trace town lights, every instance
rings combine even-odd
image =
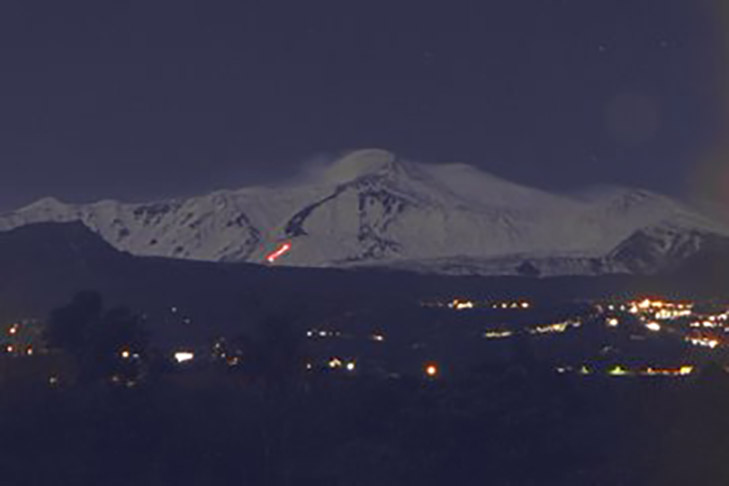
[[[513,332],[508,330],[488,330],[484,332],[484,337],[487,339],[500,339],[507,338],[513,335]]]
[[[697,346],[707,347],[711,349],[716,348],[720,344],[719,340],[715,338],[709,337],[698,336],[698,337],[693,336],[689,336],[684,339],[691,344]]]
[[[689,375],[693,373],[694,367],[690,365],[683,365],[685,366],[681,366],[679,370],[679,374],[683,376]]]
[[[466,300],[455,299],[447,305],[449,306],[447,307],[458,310],[472,309],[474,308],[474,304],[472,301]]]
[[[648,367],[644,372],[640,373],[645,376],[659,376],[676,377],[687,376],[692,374],[694,370],[694,366],[690,365],[683,365],[678,368],[658,368]]]
[[[491,308],[496,309],[520,309],[525,310],[531,308],[531,303],[527,301],[508,301],[504,302],[499,302],[491,304]]]
[[[620,365],[617,365],[608,371],[609,375],[614,376],[624,376],[628,374],[628,371]]]

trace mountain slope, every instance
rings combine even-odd
[[[375,149],[351,152],[305,183],[271,188],[257,187],[145,204],[126,204],[111,200],[85,205],[65,204],[49,198],[0,217],[0,231],[33,223],[81,221],[118,249],[139,255],[211,261],[265,263],[267,255],[287,241],[292,249],[277,260],[277,264],[314,267],[329,266],[376,265],[415,267],[427,271],[443,271],[443,262],[458,262],[459,273],[491,274],[516,273],[527,262],[543,274],[627,272],[646,270],[645,266],[625,260],[631,253],[618,249],[647,228],[664,228],[701,235],[729,235],[728,230],[677,202],[646,191],[617,188],[602,188],[569,198],[507,182],[465,164],[430,165],[401,160],[389,152]],[[675,253],[667,253],[667,259],[679,256]]]
[[[110,306],[122,304],[149,315],[156,338],[177,339],[188,334],[208,337],[225,333],[237,334],[263,316],[285,312],[301,320],[324,319],[366,306],[382,307],[417,304],[425,299],[463,297],[498,299],[528,298],[538,301],[585,299],[617,295],[672,294],[723,296],[729,288],[729,273],[724,266],[717,267],[716,262],[728,262],[729,242],[720,239],[690,258],[691,264],[670,269],[675,278],[623,275],[543,278],[503,277],[480,278],[427,275],[379,269],[359,269],[348,271],[334,269],[279,267],[234,263],[216,263],[152,257],[139,257],[118,251],[81,223],[39,223],[0,233],[0,267],[4,271],[0,283],[0,322],[29,317],[44,318],[51,309],[68,301],[76,291],[92,289],[100,291]],[[169,319],[173,306],[179,314]]]

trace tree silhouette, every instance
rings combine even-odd
[[[292,424],[295,414],[305,368],[303,346],[305,340],[292,319],[282,316],[271,316],[261,320],[251,336],[241,336],[233,340],[234,350],[241,350],[242,358],[240,370],[258,388],[262,415],[260,424],[263,442],[263,474],[267,485],[287,484],[288,469],[287,450],[290,446]]]
[[[75,295],[70,303],[51,312],[46,332],[46,338],[49,348],[62,351],[73,357],[77,364],[80,382],[86,382],[116,376],[118,380],[126,381],[138,377],[141,371],[146,349],[147,337],[142,327],[140,318],[121,306],[104,312],[102,296],[96,291],[84,291]]]
[[[92,291],[84,291],[75,295],[70,303],[51,312],[48,326],[46,330],[46,340],[50,348],[62,349],[73,355],[80,356],[84,354],[88,348],[90,337],[89,332],[92,328],[100,325],[102,309],[102,299],[99,293]]]
[[[301,333],[297,332],[291,319],[279,316],[264,319],[257,328],[255,334],[250,337],[241,337],[238,341],[243,348],[244,356],[244,369],[270,393],[280,394],[297,385],[297,381],[302,376],[304,368],[303,347],[304,340]]]

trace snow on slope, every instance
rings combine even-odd
[[[316,180],[288,187],[259,187],[215,192],[206,196],[138,204],[104,201],[86,205],[65,204],[49,198],[0,217],[0,231],[42,221],[82,221],[117,248],[136,254],[204,260],[265,262],[265,256],[287,240],[293,249],[278,260],[277,264],[309,266],[410,265],[435,269],[454,268],[467,272],[471,266],[475,273],[510,273],[518,262],[537,260],[551,273],[593,273],[631,268],[626,264],[594,263],[608,257],[612,251],[638,231],[665,226],[728,236],[727,230],[674,201],[646,191],[617,188],[601,188],[576,197],[559,196],[503,180],[464,164],[429,165],[400,160],[389,152],[373,149],[351,152],[323,171]]]

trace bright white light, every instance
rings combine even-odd
[[[501,339],[510,337],[513,333],[511,331],[505,330],[488,330],[484,333],[484,337],[488,339]]]
[[[647,322],[645,326],[647,329],[653,332],[657,332],[661,330],[661,325],[656,322]]]
[[[611,318],[607,320],[607,325],[610,327],[617,327],[619,324],[619,320],[616,318]]]
[[[356,367],[356,366],[355,362],[348,362],[346,366],[346,369],[349,371],[354,371]]]
[[[179,351],[174,353],[174,359],[179,363],[190,361],[194,359],[194,353],[189,351]]]

